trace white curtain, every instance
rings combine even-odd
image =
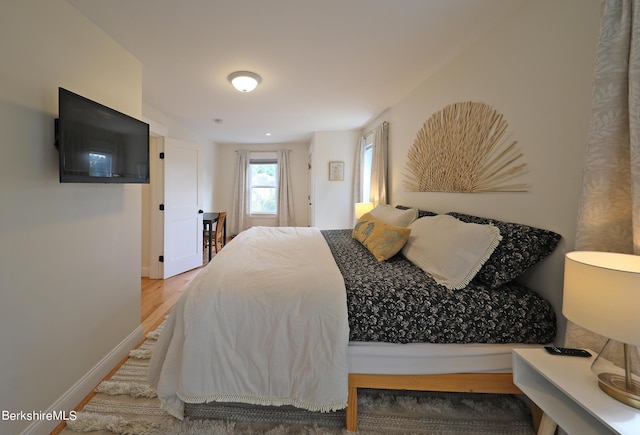
[[[291,226],[295,225],[294,209],[293,204],[293,195],[290,172],[290,150],[277,150],[278,174],[278,203],[277,207],[278,219],[278,226]]]
[[[353,192],[353,199],[354,203],[358,203],[363,202],[362,179],[362,173],[364,161],[365,141],[365,137],[361,136],[358,141],[356,148],[355,160],[354,169]]]
[[[241,150],[237,152],[237,163],[236,178],[234,183],[233,198],[232,206],[229,213],[230,230],[232,235],[236,235],[250,226],[249,214],[249,199],[248,189],[250,184],[249,175],[249,166],[250,160],[249,151],[245,150]]]
[[[371,176],[370,202],[372,202],[374,207],[379,204],[387,204],[387,161],[388,123],[384,122],[376,128],[374,134]]]
[[[599,45],[596,60],[593,89],[593,104],[585,163],[583,189],[579,207],[575,250],[590,250],[640,254],[640,0],[606,0],[603,5]],[[567,329],[566,342],[568,346],[587,347],[600,351],[605,339],[569,322]]]

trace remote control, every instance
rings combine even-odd
[[[546,346],[545,349],[549,354],[555,355],[566,356],[587,357],[591,357],[591,354],[587,351],[583,349],[570,348],[566,348],[553,346]]]

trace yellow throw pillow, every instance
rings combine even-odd
[[[375,219],[370,213],[366,213],[358,220],[354,228],[352,233],[352,237],[362,243],[363,243],[373,229],[373,219]]]
[[[380,262],[390,258],[399,252],[408,240],[411,230],[406,227],[401,227],[388,224],[378,219],[367,213],[360,218],[355,226],[352,234],[354,238],[363,244],[375,257]]]

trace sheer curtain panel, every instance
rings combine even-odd
[[[605,0],[603,5],[600,36],[596,59],[593,87],[593,104],[584,170],[583,189],[579,207],[575,249],[640,254],[640,0]],[[586,347],[599,350],[604,342],[603,338],[569,322],[567,329],[566,343],[571,346]]]
[[[249,213],[249,194],[248,189],[250,185],[249,175],[249,166],[250,158],[249,151],[245,150],[239,150],[237,154],[236,178],[234,183],[233,198],[232,206],[229,215],[230,229],[233,236],[248,228],[250,224]]]
[[[278,221],[278,226],[291,226],[295,225],[295,221],[293,201],[293,195],[290,171],[290,150],[277,150],[278,174],[278,203],[277,207]]]
[[[363,175],[363,167],[365,144],[365,137],[361,136],[358,141],[356,146],[356,150],[354,168],[353,191],[353,197],[354,203],[359,203],[363,201],[362,179]]]
[[[370,202],[372,202],[374,207],[379,204],[387,204],[387,158],[388,136],[388,122],[384,122],[375,129],[373,147],[371,174],[371,181]]]

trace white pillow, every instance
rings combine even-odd
[[[436,282],[450,289],[460,289],[466,287],[493,252],[502,238],[499,229],[492,225],[484,225],[472,223],[464,223],[449,215],[437,215],[418,219],[410,225],[411,232],[409,239],[402,250],[404,256],[434,278]]]
[[[369,212],[372,216],[389,224],[397,226],[407,227],[418,218],[418,210],[414,208],[404,210],[395,208],[389,205],[383,204],[379,204]]]

